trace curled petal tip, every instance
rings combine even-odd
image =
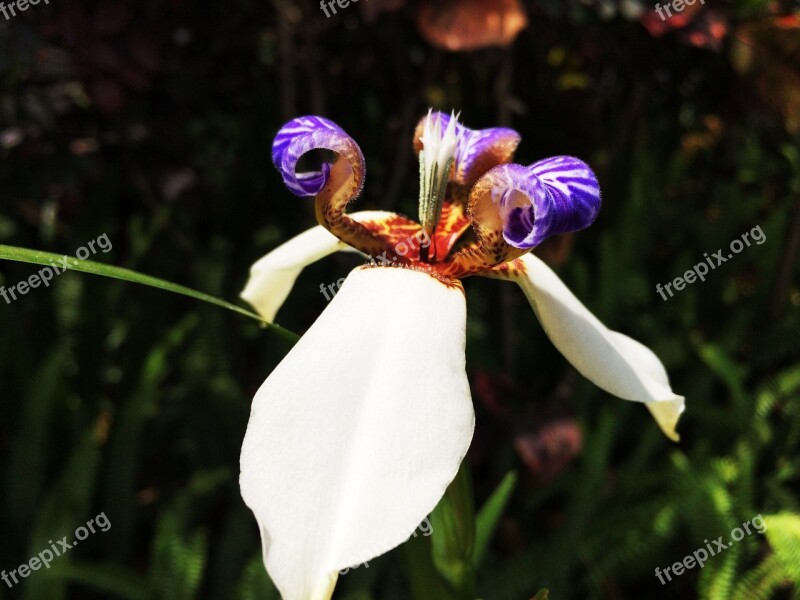
[[[671,440],[677,442],[679,438],[676,428],[685,407],[685,398],[672,391],[665,367],[655,353],[643,344],[621,333],[609,329],[581,303],[558,277],[541,259],[529,253],[518,258],[510,275],[522,289],[547,335],[556,347],[582,375],[607,392],[620,398],[645,404],[664,434]]]
[[[326,149],[335,152],[348,161],[359,179],[359,186],[363,179],[364,167],[364,158],[360,149],[353,139],[339,126],[331,120],[317,116],[304,116],[291,120],[280,129],[273,142],[272,153],[273,162],[280,173],[287,188],[294,194],[301,197],[315,196],[323,189],[329,178],[331,165],[324,162],[319,171],[297,173],[297,163],[301,156],[314,149]]]
[[[476,204],[490,192],[492,204],[491,210],[500,216],[503,236],[508,244],[517,248],[532,249],[550,236],[579,230],[588,227],[597,217],[601,203],[599,185],[596,177],[588,165],[579,159],[567,156],[557,156],[536,163],[528,167],[515,164],[501,165],[488,172],[475,188],[482,193],[476,195]],[[474,212],[488,210],[485,204]]]
[[[657,402],[653,402],[646,404],[648,409],[665,435],[672,441],[676,443],[680,441],[680,436],[677,430],[677,425],[680,418],[685,409],[685,397],[672,394],[672,397]]]

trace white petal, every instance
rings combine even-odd
[[[258,313],[268,322],[273,322],[276,314],[287,298],[297,278],[305,267],[337,251],[358,252],[337,238],[323,227],[318,225],[298,235],[279,246],[260,259],[251,267],[249,280],[240,296],[255,308]],[[360,211],[347,215],[361,223],[391,217],[392,213],[381,211]]]
[[[524,263],[526,275],[515,278],[527,297],[546,333],[553,343],[581,374],[606,391],[623,399],[645,403],[663,432],[675,442],[680,438],[675,430],[680,415],[684,409],[684,397],[677,395],[671,390],[665,369],[654,353],[638,342],[603,325],[573,294],[548,266],[531,253],[518,259]]]
[[[447,285],[420,271],[400,268],[360,267],[351,273],[331,303],[256,393],[242,451],[240,483],[244,500],[254,512],[261,530],[266,568],[285,600],[329,599],[336,571],[368,561],[405,541],[433,509],[456,474],[470,444],[474,427],[474,415],[465,368],[465,299],[460,284]]]

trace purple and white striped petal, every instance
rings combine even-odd
[[[292,120],[282,127],[274,139],[272,150],[272,159],[280,173],[287,188],[296,195],[301,197],[318,195],[328,181],[331,164],[323,163],[320,171],[296,173],[297,161],[303,154],[316,149],[326,149],[337,153],[349,163],[357,180],[358,191],[362,187],[365,170],[364,157],[358,145],[343,129],[331,120],[317,116],[304,116]]]
[[[469,129],[457,121],[455,127],[458,140],[454,158],[454,167],[450,175],[449,181],[462,185],[469,185],[475,182],[480,176],[493,167],[510,161],[520,141],[520,135],[511,128],[492,128],[477,130]],[[452,117],[444,112],[431,112],[431,119],[440,119],[441,130],[445,131]],[[422,118],[417,127],[414,144],[417,154],[422,147],[421,141],[426,117]]]
[[[485,202],[487,193],[491,194],[491,204],[502,220],[503,237],[508,244],[517,248],[531,249],[550,236],[580,230],[590,225],[598,215],[601,203],[599,185],[596,177],[587,164],[577,158],[566,156],[557,156],[537,162],[528,167],[516,164],[502,165],[490,170],[476,186],[477,197],[473,198],[473,203]]]

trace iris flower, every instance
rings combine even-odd
[[[266,380],[255,395],[241,455],[241,493],[259,523],[266,569],[285,600],[330,599],[340,570],[366,562],[404,542],[439,502],[471,445],[475,418],[465,366],[466,300],[461,280],[472,275],[511,281],[519,286],[551,341],[582,375],[616,397],[644,404],[667,437],[677,441],[676,425],[685,401],[671,390],[665,368],[653,352],[637,341],[605,327],[530,250],[550,236],[585,228],[595,220],[601,206],[598,180],[587,164],[576,158],[558,155],[527,166],[511,163],[520,135],[506,127],[470,131],[452,115],[429,112],[417,126],[413,144],[419,156],[421,184],[419,222],[387,211],[345,212],[349,204],[362,192],[366,162],[357,143],[336,123],[318,116],[299,117],[284,125],[273,143],[272,158],[287,187],[294,195],[314,197],[318,225],[283,244],[254,264],[242,297],[271,322],[305,266],[337,251],[356,251],[372,259],[353,270],[320,316]],[[299,157],[319,148],[334,152],[335,159],[313,172],[296,172]]]

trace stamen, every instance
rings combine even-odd
[[[452,112],[446,131],[442,133],[440,114],[434,120],[429,109],[421,139],[424,148],[419,152],[420,176],[419,220],[423,228],[433,240],[436,226],[440,218],[450,172],[453,166],[456,151],[461,133],[457,127],[457,116]],[[425,262],[436,256],[429,256],[428,249],[435,255],[435,243],[432,242],[429,248],[425,248],[420,257]]]

